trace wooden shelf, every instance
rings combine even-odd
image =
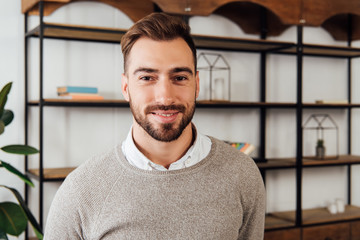
[[[203,35],[192,35],[195,44],[197,48],[213,49],[220,50],[243,51],[258,52],[265,51],[272,52],[279,51],[285,49],[292,48],[296,45],[294,43],[288,42],[273,41],[252,39],[246,39],[230,37],[207,36]]]
[[[69,173],[73,171],[76,168],[45,168],[43,171],[43,175],[44,181],[60,181],[65,179]],[[33,177],[37,179],[40,179],[40,176],[39,169],[30,169],[29,172],[29,174]]]
[[[95,107],[99,106],[110,107],[129,107],[129,103],[124,100],[116,99],[92,100],[75,100],[55,98],[48,98],[43,100],[43,105],[50,106],[82,106]],[[271,103],[265,102],[267,103],[261,102],[241,102],[219,101],[197,101],[196,106],[200,108],[257,108],[261,107],[274,108],[293,108],[297,106],[293,103]],[[30,106],[39,106],[40,101],[36,100],[32,100],[28,102]]]
[[[90,26],[78,25],[51,23],[44,23],[44,37],[47,38],[88,41],[92,41],[116,43],[120,43],[122,36],[126,33],[126,29],[95,27]],[[203,35],[192,35],[194,41],[197,48],[215,49],[220,50],[243,51],[259,52],[264,51],[278,51],[280,50],[294,47],[294,43],[286,42],[251,39],[234,38],[230,37],[207,36]],[[37,26],[25,35],[29,37],[39,37],[40,33],[40,26]]]
[[[68,40],[72,40],[91,41],[102,42],[117,43],[119,44],[122,37],[126,32],[126,29],[108,28],[100,27],[96,27],[80,25],[61,24],[55,23],[57,24],[51,23],[44,23],[44,37],[47,38],[63,39]],[[40,33],[40,26],[37,26],[32,30],[27,33],[26,36],[31,37],[39,37]]]
[[[199,100],[201,101],[197,101],[197,107],[204,108],[242,108],[240,107],[246,108],[244,107],[253,108],[261,107],[276,108],[292,108],[296,107],[296,103],[287,103],[267,102],[242,102],[222,101],[211,101]]]
[[[50,106],[69,107],[129,107],[129,103],[124,100],[109,99],[101,100],[78,100],[62,99],[55,98],[51,99],[44,99],[43,103],[41,103],[45,106]],[[38,106],[40,105],[40,101],[36,100],[33,100],[28,103],[31,106]]]
[[[252,39],[248,39],[229,37],[210,36],[202,35],[192,35],[194,41],[197,48],[202,49],[210,49],[228,51],[269,52],[273,52],[289,54],[296,54],[297,48],[295,43],[287,42]],[[127,29],[96,27],[79,25],[44,23],[44,38],[66,39],[101,42],[120,43],[122,36],[126,33]],[[333,46],[329,46],[309,44],[303,44],[303,54],[309,56],[315,56],[338,57],[344,58],[351,57],[360,57],[360,48]],[[29,37],[39,37],[40,33],[40,27],[39,25],[25,35]]]
[[[291,168],[295,168],[296,165],[295,158],[285,158],[283,159],[267,159],[267,161],[265,162],[258,162],[257,165],[260,169],[265,170],[274,169]]]
[[[308,44],[304,44],[303,47],[303,54],[306,56],[314,56],[335,57],[344,58],[353,57],[360,57],[360,48],[346,47],[336,46],[322,45]],[[288,53],[295,54],[296,52],[296,47],[295,47],[287,49],[281,50],[282,53]]]
[[[295,222],[294,221],[290,221],[286,219],[284,219],[274,216],[271,214],[266,214],[265,219],[265,230],[268,230],[280,228],[293,227],[295,226]]]
[[[327,159],[321,160],[313,158],[314,159],[308,158],[304,158],[303,161],[303,166],[305,167],[324,166],[342,165],[349,164],[360,164],[360,156],[348,155],[341,155],[336,159]]]
[[[303,106],[305,108],[356,108],[360,107],[360,104],[358,103],[324,103],[304,103]]]
[[[341,155],[336,159],[325,159],[321,160],[313,158],[304,158],[302,163],[303,167],[312,167],[335,166],[339,166],[351,164],[360,164],[360,156],[348,155]],[[266,162],[258,162],[257,165],[260,169],[267,170],[272,169],[291,168],[295,168],[296,166],[296,159],[294,158],[278,158],[276,159],[269,159],[268,158]]]
[[[344,213],[332,214],[325,208],[307,209],[302,211],[303,219],[303,225],[310,225],[327,223],[334,222],[347,221],[351,220],[360,219],[360,207],[350,205],[346,205]],[[295,211],[287,211],[285,212],[281,212],[271,213],[271,216],[292,222],[295,222]]]

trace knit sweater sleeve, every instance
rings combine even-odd
[[[240,226],[238,230],[237,240],[263,240],[264,235],[265,215],[265,210],[266,200],[264,184],[259,170],[253,159],[252,159],[247,155],[238,151],[229,145],[217,140],[213,139],[218,147],[219,154],[218,158],[224,160],[219,162],[218,170],[224,167],[223,173],[229,181],[233,182],[236,187],[236,191],[239,197],[241,212]]]
[[[247,196],[242,198],[243,204],[243,224],[239,232],[239,240],[249,239],[256,240],[262,240],[264,236],[265,212],[265,207],[266,201],[264,184],[258,169],[253,160],[249,158],[250,160],[247,165],[247,172],[252,172],[247,176],[249,180],[244,183],[248,186],[243,186],[243,196]]]
[[[77,189],[73,181],[69,177],[62,185],[57,192],[51,206],[47,219],[44,240],[53,240],[72,239],[76,240],[85,239],[82,235],[81,218],[78,212],[78,203],[76,195]]]
[[[119,171],[113,170],[116,168],[114,151],[110,151],[109,153],[93,157],[72,172],[68,176],[58,190],[51,205],[46,224],[44,240],[66,240],[70,239],[74,240],[87,239],[91,239],[91,231],[95,228],[94,224],[101,208],[103,202],[111,188],[116,175]],[[107,168],[108,165],[115,166],[112,168]]]

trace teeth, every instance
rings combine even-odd
[[[169,117],[175,114],[156,114],[158,115],[166,117]]]

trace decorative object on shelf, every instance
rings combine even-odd
[[[345,211],[345,203],[344,199],[340,198],[338,198],[333,201],[329,201],[327,204],[327,208],[330,213],[333,214],[344,213]]]
[[[305,122],[303,126],[303,134],[304,158],[317,159],[337,159],[339,156],[338,127],[334,120],[327,114],[311,114]],[[315,153],[314,155],[311,149],[315,149]],[[324,147],[326,143],[327,147]]]
[[[199,70],[200,84],[200,91],[199,100],[227,101],[230,101],[230,66],[222,55],[213,53],[200,53],[197,60],[197,69]]]
[[[233,142],[225,141],[225,143],[229,144],[236,149],[248,155],[250,155],[254,152],[256,147],[253,144],[245,142]]]
[[[324,159],[325,155],[325,151],[326,151],[324,144],[324,140],[322,139],[318,139],[316,147],[316,156],[317,158]]]
[[[64,87],[58,87],[57,90],[58,97],[61,99],[81,100],[102,100],[105,98],[104,97],[98,94],[98,88],[96,87],[75,86],[66,86]]]
[[[12,202],[0,202],[0,239],[8,239],[6,235],[18,236],[24,232],[27,227],[28,220],[30,222],[36,235],[39,240],[43,238],[40,227],[36,220],[27,206],[20,193],[15,189],[11,187],[0,184],[0,188],[5,188],[13,193],[19,204]],[[7,97],[11,89],[12,83],[10,82],[4,86],[0,93],[0,135],[5,131],[5,127],[11,123],[14,117],[13,111],[4,108],[7,101]],[[8,145],[0,148],[3,151],[7,153],[24,155],[35,154],[39,151],[31,146],[15,144],[17,145]],[[34,186],[30,179],[8,163],[0,160],[0,168],[3,168],[18,177],[30,186]]]

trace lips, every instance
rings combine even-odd
[[[162,123],[171,123],[175,121],[176,120],[179,113],[178,111],[174,112],[174,111],[169,112],[165,112],[161,111],[161,112],[156,111],[151,113],[153,117],[157,122]]]
[[[151,114],[151,115],[157,122],[164,123],[171,123],[175,121],[180,113],[184,113],[185,109],[186,108],[182,105],[173,105],[167,106],[161,105],[158,105],[154,106],[148,106],[145,111],[147,114]]]

